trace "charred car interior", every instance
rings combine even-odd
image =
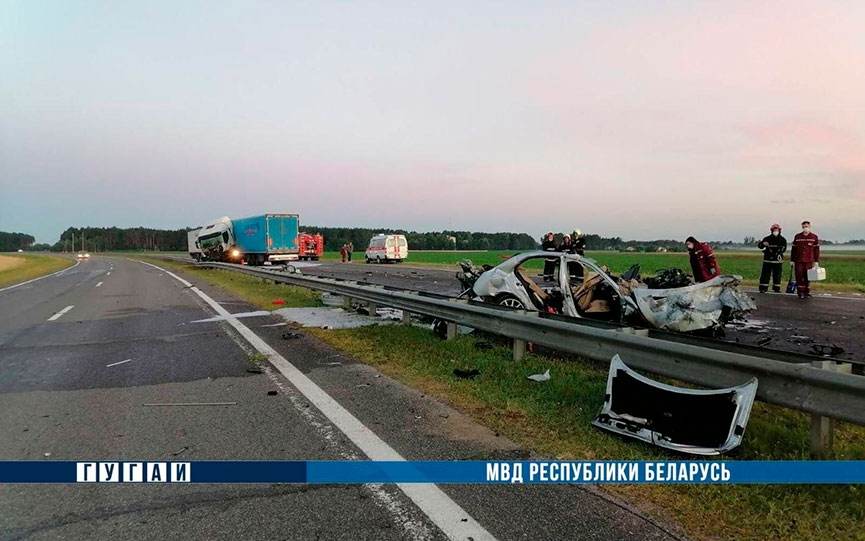
[[[456,275],[463,287],[462,296],[513,308],[555,313],[578,318],[587,318],[652,327],[665,330],[684,332],[712,331],[723,327],[728,321],[741,318],[756,307],[752,299],[739,289],[740,276],[721,275],[705,282],[694,284],[689,277],[677,269],[664,270],[652,277],[641,279],[638,264],[619,276],[612,275],[607,268],[588,258],[573,254],[535,251],[516,255],[494,267],[486,266],[478,268],[469,261],[461,262],[462,271]],[[551,284],[538,285],[527,269],[527,263],[556,258],[555,278]]]

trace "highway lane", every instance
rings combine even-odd
[[[46,279],[41,286],[0,293],[0,435],[0,459],[361,459],[363,452],[272,367],[249,358],[254,349],[226,322],[192,323],[214,315],[214,309],[193,290],[161,270],[134,261],[96,257],[65,274]],[[174,537],[221,539],[259,538],[436,539],[444,537],[426,509],[393,486],[209,486],[9,485],[0,487],[0,537],[140,539]],[[338,366],[332,362],[337,352],[311,339],[282,340],[275,316],[238,319],[405,458],[517,458],[529,453],[447,407],[344,356]],[[469,521],[473,518],[498,539],[537,538],[669,538],[667,530],[591,489],[576,487],[447,486],[442,488]],[[254,310],[223,291],[204,284],[195,284],[232,313]],[[232,406],[184,407],[144,407],[144,403],[237,402]],[[74,307],[51,322],[47,320],[68,306]],[[247,372],[257,365],[264,373]]]

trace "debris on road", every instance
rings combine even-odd
[[[275,299],[272,301],[272,305],[285,305],[286,303],[286,301],[282,299]]]
[[[457,377],[463,379],[472,379],[480,375],[480,371],[476,369],[472,369],[468,370],[458,368],[453,370],[453,374]]]
[[[548,369],[542,374],[535,374],[527,376],[527,379],[534,381],[539,382],[547,381],[551,379],[550,370]]]
[[[269,390],[268,392],[267,390],[267,395],[270,396],[274,396],[278,395],[278,391],[274,390]]]
[[[245,372],[255,374],[261,374],[265,372],[262,369],[258,368],[249,368],[245,370],[247,371]]]
[[[844,353],[845,351],[843,348],[834,344],[812,344],[812,350],[818,355],[826,357],[833,357]]]
[[[677,387],[657,382],[641,375],[627,366],[616,354],[611,360],[604,403],[592,425],[604,430],[679,452],[701,455],[716,455],[731,450],[740,444],[748,421],[758,385],[757,379],[753,378],[739,386],[714,390],[703,390]]]
[[[178,456],[188,451],[189,449],[189,447],[188,446],[184,446],[183,448],[178,451],[174,453],[171,454],[174,456]]]
[[[378,317],[363,316],[340,308],[318,307],[306,307],[304,308],[282,308],[272,312],[289,322],[296,323],[303,327],[316,328],[329,327],[325,330],[353,328],[374,325],[387,325],[394,324],[396,319],[401,319],[402,311],[388,311],[381,309]]]
[[[281,334],[281,338],[287,340],[294,339],[298,339],[302,337],[303,336],[299,333],[288,331],[290,332],[285,332]]]
[[[222,316],[222,315],[204,319],[191,321],[191,323],[217,322],[225,320],[231,318],[241,318],[254,317],[267,316],[271,314],[271,312],[260,310],[259,311],[238,313]]]

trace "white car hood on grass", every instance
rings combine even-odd
[[[719,324],[723,309],[728,306],[731,310],[731,318],[743,315],[757,307],[749,296],[737,288],[742,277],[727,275],[722,275],[705,282],[681,288],[667,289],[635,289],[632,293],[642,314],[650,324],[660,329],[682,332],[688,332],[713,327]]]

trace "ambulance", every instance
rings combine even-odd
[[[372,263],[399,262],[407,258],[408,254],[408,245],[405,236],[393,234],[392,235],[378,234],[371,239],[365,254],[366,263]]]

